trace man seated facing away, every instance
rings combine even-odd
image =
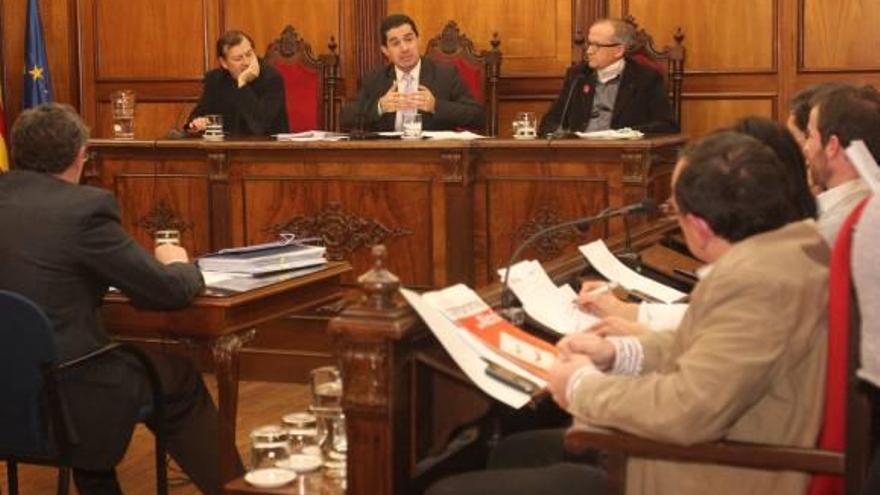
[[[841,88],[818,93],[812,98],[805,143],[803,148],[813,183],[823,191],[817,195],[819,210],[819,228],[829,245],[833,246],[840,226],[852,210],[870,192],[867,184],[860,176],[844,151],[853,140],[864,140],[874,157],[880,156],[880,94],[871,86],[858,87],[846,86]]]
[[[276,69],[256,56],[251,37],[242,31],[232,30],[223,34],[216,42],[216,51],[220,67],[205,74],[203,92],[197,105],[190,114],[186,130],[191,133],[203,132],[207,124],[205,115],[218,114],[223,116],[224,133],[233,136],[264,136],[288,132],[287,113],[285,107],[285,93],[283,79]]]
[[[672,180],[672,203],[690,252],[710,265],[691,294],[691,303],[678,329],[619,339],[603,339],[591,333],[571,334],[558,343],[563,356],[551,367],[549,388],[555,400],[583,423],[613,428],[664,442],[692,444],[720,439],[806,447],[815,444],[821,421],[826,352],[826,316],[828,248],[811,220],[799,220],[798,205],[777,189],[788,173],[770,149],[749,136],[723,131],[689,146],[675,167]],[[434,486],[429,494],[602,494],[605,474],[593,466],[564,461],[561,429],[512,435],[496,448],[490,471],[461,475]],[[803,495],[809,477],[802,473],[758,470],[692,463],[631,459],[627,469],[627,494],[754,494]]]
[[[16,292],[34,301],[45,311],[52,323],[59,359],[65,361],[85,355],[110,342],[100,315],[101,301],[109,286],[120,288],[137,306],[162,309],[186,307],[203,288],[202,276],[181,246],[158,245],[152,258],[123,230],[116,201],[107,190],[78,185],[86,158],[87,128],[69,105],[47,104],[22,112],[11,130],[14,169],[0,176],[0,264],[0,289]],[[121,494],[114,468],[124,454],[141,410],[152,403],[151,391],[145,370],[130,356],[114,352],[65,372],[62,381],[71,419],[79,440],[72,452],[75,483],[80,494]],[[164,390],[168,451],[204,494],[222,494],[219,472],[219,425],[217,411],[199,375],[188,359],[167,355],[152,354]]]
[[[342,128],[372,131],[402,131],[403,116],[407,113],[418,113],[422,115],[422,129],[427,130],[454,130],[458,128],[481,129],[484,125],[484,115],[482,107],[476,102],[454,66],[435,62],[420,56],[419,34],[415,23],[409,16],[394,13],[383,20],[380,29],[382,41],[381,51],[391,64],[365,76],[356,100],[348,104],[342,111],[340,118]]]
[[[604,19],[596,22],[590,27],[587,42],[586,61],[573,66],[567,71],[561,92],[541,122],[540,135],[547,135],[559,129],[570,131],[596,131],[629,127],[647,133],[668,133],[679,132],[674,121],[662,74],[653,69],[626,57],[627,50],[634,44],[635,30],[631,24],[619,19]],[[568,110],[563,114],[568,100]]]

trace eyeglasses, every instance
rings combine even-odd
[[[658,210],[664,215],[670,217],[676,217],[682,214],[675,204],[672,197],[670,197],[665,201],[658,206]]]
[[[590,42],[588,41],[586,45],[587,49],[591,49],[610,48],[614,47],[621,46],[621,43],[608,43]]]

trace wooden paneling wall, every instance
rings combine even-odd
[[[181,121],[200,93],[202,73],[216,66],[213,44],[220,31],[237,26],[253,35],[259,52],[289,23],[319,52],[325,52],[330,35],[338,41],[344,93],[352,97],[361,74],[383,61],[378,49],[377,23],[387,12],[407,12],[419,23],[423,43],[438,32],[447,20],[454,19],[478,47],[487,47],[493,32],[499,32],[504,59],[500,87],[501,135],[509,135],[511,118],[518,111],[544,112],[560,88],[562,73],[577,55],[570,42],[574,33],[587,27],[593,19],[607,15],[633,15],[662,44],[669,43],[675,27],[684,28],[687,53],[683,125],[685,131],[695,136],[751,113],[784,119],[789,98],[801,87],[830,78],[880,84],[880,32],[873,28],[880,15],[880,4],[875,0],[712,0],[482,0],[230,0],[128,0],[122,5],[116,0],[40,0],[56,99],[76,105],[99,137],[109,134],[108,102],[111,91],[124,87],[134,88],[139,98],[136,135],[156,138]],[[9,120],[20,111],[23,40],[27,1],[1,0],[3,20],[4,89]]]

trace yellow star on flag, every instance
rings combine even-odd
[[[29,71],[29,74],[31,74],[34,81],[35,81],[43,77],[43,68],[42,68],[38,66],[34,66],[34,68]]]

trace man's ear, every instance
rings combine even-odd
[[[843,148],[839,139],[838,136],[832,134],[829,138],[827,143],[823,147],[823,151],[828,159],[835,158],[838,154],[843,152]]]
[[[386,46],[385,45],[381,45],[380,47],[381,51],[385,57],[389,60],[390,60],[390,58],[388,50]]]
[[[229,69],[228,65],[223,57],[218,57],[218,61],[221,67],[226,70],[230,70]]]
[[[691,213],[684,214],[684,220],[688,225],[692,233],[696,234],[698,240],[701,248],[705,248],[708,241],[715,237],[714,231],[706,220]]]

